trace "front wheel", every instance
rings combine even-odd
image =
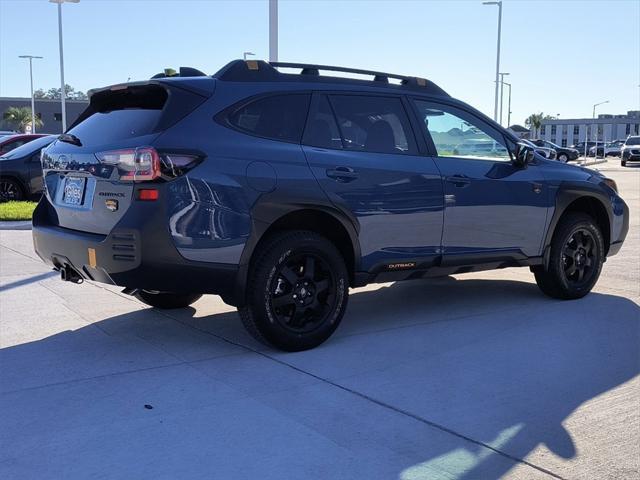
[[[589,293],[599,278],[604,260],[604,240],[599,227],[591,217],[582,213],[570,213],[561,220],[557,227],[553,237],[548,268],[537,267],[534,271],[536,281],[541,290],[546,294],[552,297],[562,299],[578,299]]]
[[[238,310],[244,326],[253,337],[265,344],[286,351],[302,351],[318,346],[330,337],[339,324],[347,307],[349,281],[344,261],[338,249],[327,239],[311,231],[291,231],[278,234],[269,239],[256,253],[256,261],[252,262],[247,289],[247,304]]]
[[[159,292],[144,290],[140,290],[134,295],[137,299],[150,306],[162,309],[174,309],[187,307],[198,300],[203,295],[199,294],[183,294],[167,292]]]
[[[564,163],[567,163],[568,161],[568,156],[565,154],[561,154],[558,156],[558,160]]]
[[[621,161],[621,166],[624,167],[626,166],[626,161],[624,160]]]

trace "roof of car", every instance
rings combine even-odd
[[[48,135],[46,134],[11,134],[4,136],[5,135],[0,135],[0,141],[1,143],[5,143],[10,141],[14,141],[18,139],[25,138],[37,138],[42,137]]]

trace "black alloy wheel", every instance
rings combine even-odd
[[[596,254],[595,249],[595,240],[594,235],[588,230],[583,228],[577,230],[569,237],[562,251],[563,270],[567,282],[570,286],[577,287],[589,283],[595,270],[594,266],[595,262],[594,255]]]
[[[270,285],[270,306],[271,313],[281,326],[296,333],[306,333],[313,330],[323,323],[333,310],[337,299],[335,274],[331,270],[326,262],[320,256],[310,252],[294,255],[278,267]]]
[[[0,202],[13,201],[18,201],[23,199],[24,195],[21,187],[15,180],[2,178],[4,179],[0,179]]]

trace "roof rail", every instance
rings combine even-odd
[[[390,85],[389,78],[400,80],[400,86],[417,89],[426,93],[443,96],[449,96],[446,92],[432,82],[423,78],[375,71],[334,66],[284,62],[267,62],[259,60],[234,60],[218,71],[213,77],[226,81],[294,81],[298,80],[330,82],[366,82],[376,84],[375,86],[385,86]],[[325,76],[320,74],[321,71],[348,73],[374,77],[370,80],[348,78]],[[287,68],[300,69],[300,74],[281,73],[277,68]]]
[[[415,83],[423,87],[427,80],[421,78],[381,72],[368,70],[335,66],[282,62],[269,62],[270,65],[277,68],[298,68],[302,69],[301,74],[310,74],[319,75],[319,71],[331,71],[356,74],[374,76],[373,81],[385,83],[389,83],[389,78],[399,79],[403,85]],[[420,80],[424,82],[419,83]]]

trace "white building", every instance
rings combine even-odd
[[[564,147],[573,145],[584,140],[603,142],[607,142],[619,139],[624,140],[630,135],[640,135],[640,111],[629,111],[625,114],[619,115],[601,114],[595,119],[590,118],[574,119],[551,119],[542,121],[538,137]]]

